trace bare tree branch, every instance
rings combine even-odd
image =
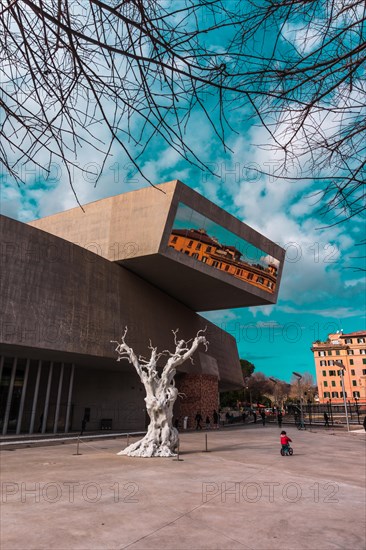
[[[200,157],[190,143],[190,116],[199,112],[208,121],[213,135],[226,151],[228,135],[243,131],[234,114],[238,111],[256,116],[268,133],[269,146],[283,156],[275,177],[288,177],[289,168],[294,162],[300,171],[300,179],[315,178],[323,183],[322,213],[344,221],[361,214],[365,207],[366,105],[366,6],[364,0],[270,0],[249,0],[245,2],[221,0],[183,0],[178,4],[168,0],[128,0],[119,3],[111,0],[4,0],[0,15],[0,56],[1,86],[0,107],[5,112],[0,121],[0,161],[18,184],[24,181],[24,165],[36,166],[47,179],[50,165],[55,161],[66,167],[69,181],[75,195],[75,171],[81,170],[77,159],[81,151],[100,152],[101,160],[96,183],[115,147],[121,149],[142,176],[141,160],[153,144],[166,144],[186,161],[206,171],[211,171],[206,159]]]

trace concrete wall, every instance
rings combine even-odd
[[[130,373],[80,368],[76,368],[73,396],[74,407],[72,421],[72,429],[80,429],[85,409],[90,407],[90,420],[85,427],[87,431],[100,430],[102,419],[112,419],[112,430],[140,430],[145,428],[145,391],[132,365]]]

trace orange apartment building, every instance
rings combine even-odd
[[[341,362],[344,366],[344,387],[346,400],[352,402],[357,401],[362,404],[366,403],[366,331],[358,331],[347,334],[341,332],[334,334],[329,334],[328,338],[325,342],[317,341],[313,343],[311,350],[314,356],[318,389],[320,402],[323,403],[330,401],[333,403],[343,403],[343,396],[339,366],[336,362]]]
[[[216,239],[208,235],[204,229],[173,229],[170,236],[169,242],[169,246],[204,263],[211,266],[261,289],[274,294],[276,286],[277,272],[277,267],[270,263],[266,268],[259,264],[251,264],[240,259],[242,254],[236,247],[222,244]]]

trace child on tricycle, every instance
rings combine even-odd
[[[281,445],[281,455],[283,456],[288,455],[286,456],[291,455],[293,454],[293,450],[289,444],[289,443],[293,441],[287,436],[286,431],[281,431],[280,439]]]

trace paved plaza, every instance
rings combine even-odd
[[[285,428],[293,440],[294,456],[280,457],[279,429],[275,426],[250,425],[207,432],[209,452],[205,452],[205,432],[181,433],[181,460],[157,458],[151,459],[132,458],[116,455],[126,444],[126,438],[86,441],[80,444],[80,455],[76,455],[76,443],[1,450],[1,550],[80,549],[104,550],[115,549],[152,549],[199,550],[203,549],[300,550],[328,549],[365,550],[365,433],[350,433],[319,428],[304,432],[291,428]]]

